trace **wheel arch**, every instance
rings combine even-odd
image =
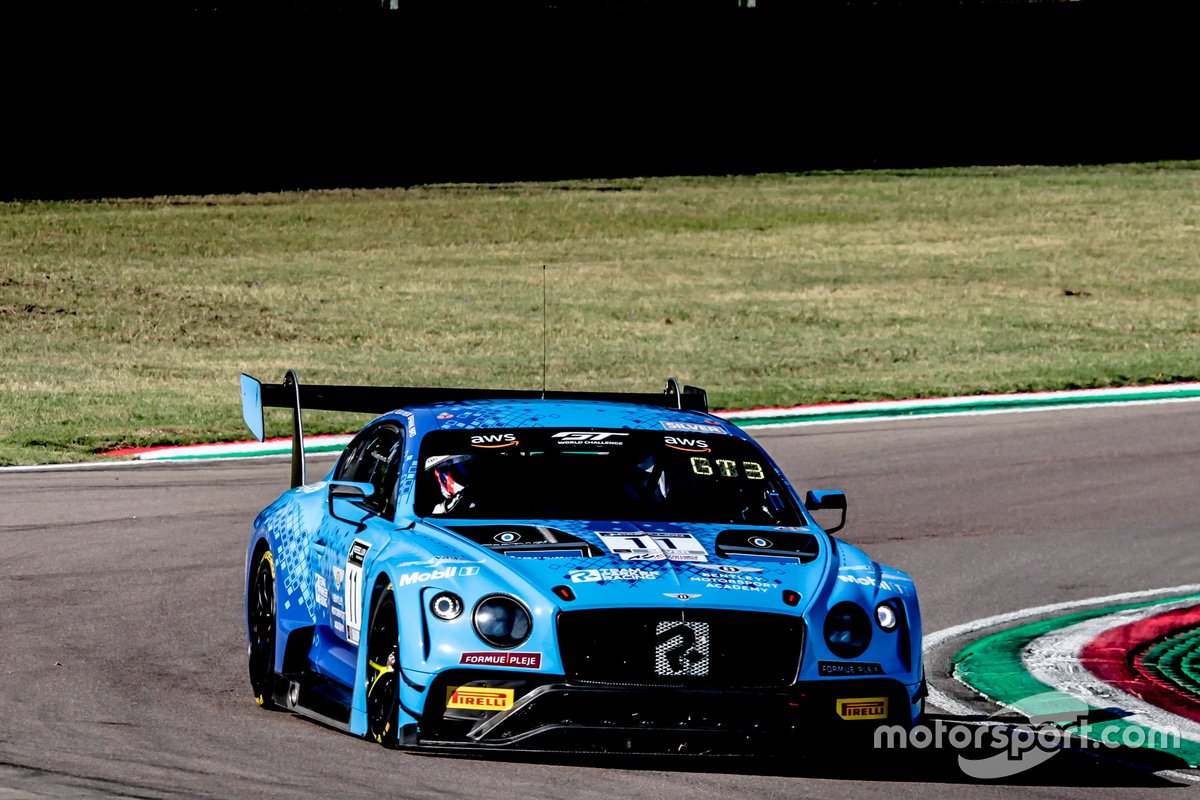
[[[398,653],[401,690],[401,701],[398,708],[397,733],[399,742],[408,743],[415,741],[419,711],[423,704],[423,694],[425,687],[416,685],[405,675],[403,649],[405,625],[405,615],[401,606],[404,595],[396,591],[395,585],[386,567],[380,567],[370,584],[370,591],[364,598],[363,640],[358,653],[358,678],[355,688],[351,722],[351,733],[369,738],[366,709],[365,684],[368,676],[366,639],[372,626],[375,607],[384,593],[391,592],[393,597],[397,632],[400,642]],[[416,700],[417,712],[410,712],[412,700]]]
[[[392,590],[392,582],[390,577],[386,571],[381,570],[376,576],[366,603],[365,608],[369,610],[368,614],[372,612],[380,596],[383,592]],[[364,619],[364,629],[369,625],[369,619]]]

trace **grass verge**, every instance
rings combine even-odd
[[[236,380],[242,370],[274,383],[291,367],[307,382],[540,388],[543,374],[543,264],[546,278],[547,382],[550,388],[657,390],[669,374],[707,388],[715,408],[1158,383],[1200,379],[1200,273],[1194,264],[1200,232],[1200,162],[1075,167],[1025,167],[589,181],[82,202],[0,204],[0,465],[85,460],[111,448],[244,438]],[[327,413],[307,420],[309,433],[345,431],[361,420]]]

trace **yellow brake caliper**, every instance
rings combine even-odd
[[[368,665],[370,669],[374,670],[374,674],[369,683],[367,692],[367,696],[370,697],[371,693],[381,678],[387,674],[395,672],[395,666],[396,654],[394,650],[393,652],[389,654],[387,665],[381,665],[369,660]],[[384,728],[382,733],[386,734],[390,728],[390,721],[389,719]],[[378,741],[382,741],[382,734],[376,734],[374,738]]]

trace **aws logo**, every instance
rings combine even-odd
[[[705,440],[671,436],[666,436],[664,440],[665,445],[671,448],[687,452],[711,452],[711,449]]]
[[[505,433],[503,434],[489,434],[470,436],[470,442],[473,447],[486,448],[498,448],[514,446],[519,443],[515,434],[511,433]]]

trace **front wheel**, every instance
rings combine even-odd
[[[248,605],[248,620],[249,640],[248,653],[250,681],[256,702],[262,707],[273,708],[272,693],[274,679],[276,627],[275,570],[271,551],[267,549],[261,553],[254,571]]]
[[[398,695],[399,691],[398,628],[392,585],[388,584],[375,603],[371,613],[367,642],[366,707],[368,721],[368,736],[387,747],[395,747],[398,739]]]

